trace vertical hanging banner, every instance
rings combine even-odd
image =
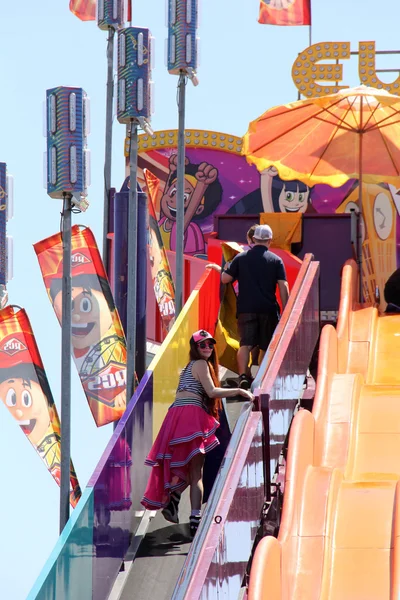
[[[158,178],[152,174],[149,170],[145,169],[144,173],[148,194],[148,211],[149,217],[148,240],[148,251],[150,263],[153,286],[163,325],[168,332],[170,330],[175,320],[175,292],[174,285],[166,252],[163,242],[156,216],[154,205],[155,205],[160,182]]]
[[[24,309],[10,306],[0,311],[0,398],[3,403],[37,452],[56,482],[60,486],[61,458],[60,433],[60,423],[57,411],[29,320]],[[70,468],[70,503],[74,507],[77,503],[81,495],[78,480],[71,461]]]
[[[282,26],[292,26],[311,25],[311,0],[261,0],[260,5],[259,17],[258,22],[262,24],[266,24]]]
[[[72,229],[71,275],[72,279],[72,319],[71,352],[76,366],[93,416],[98,427],[119,419],[125,411],[126,403],[126,342],[118,313],[116,309],[107,277],[94,237],[90,229],[76,225]],[[62,320],[62,235],[58,233],[34,245],[47,291],[60,324]]]
[[[69,7],[71,12],[81,20],[85,21],[96,20],[96,10],[97,0],[70,0]]]

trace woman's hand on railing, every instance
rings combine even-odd
[[[206,265],[207,270],[208,269],[211,269],[216,271],[220,273],[222,269],[221,266],[215,263],[210,263]]]
[[[245,398],[247,400],[253,402],[255,398],[255,396],[249,391],[244,389],[240,389],[239,387],[239,394]]]

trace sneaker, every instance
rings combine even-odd
[[[249,390],[251,386],[251,383],[247,375],[243,374],[239,376],[239,388],[246,390]]]
[[[191,515],[190,518],[189,522],[190,528],[190,533],[192,537],[194,537],[198,529],[201,519],[201,518],[202,517],[198,516]]]
[[[177,524],[179,523],[179,516],[178,511],[180,495],[179,497],[173,493],[171,495],[171,499],[168,505],[161,511],[164,518],[168,521]]]

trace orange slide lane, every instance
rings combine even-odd
[[[298,412],[293,421],[289,442],[282,520],[278,538],[266,537],[257,545],[250,576],[248,600],[368,600],[400,598],[400,342],[400,315],[379,314],[376,308],[359,306],[356,302],[357,270],[354,261],[348,261],[343,270],[340,308],[337,329],[328,325],[322,330],[316,394],[312,413],[304,410]]]

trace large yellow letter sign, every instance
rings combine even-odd
[[[388,84],[381,81],[376,74],[375,51],[375,42],[371,41],[359,42],[359,72],[360,82],[368,86],[380,89],[384,89],[395,95],[400,95],[400,75],[393,83]]]
[[[342,86],[338,85],[343,76],[343,68],[339,61],[340,60],[350,59],[350,42],[325,42],[312,45],[299,54],[292,68],[292,77],[295,84],[301,94],[307,97],[315,97],[337,92],[350,86]],[[337,60],[337,64],[317,64],[323,59]]]

